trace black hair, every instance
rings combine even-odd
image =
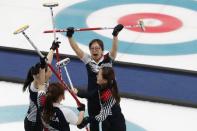
[[[93,43],[97,42],[100,47],[101,47],[102,51],[104,51],[104,45],[102,40],[98,39],[92,39],[94,40],[90,41],[89,45],[89,49],[90,49]]]
[[[27,74],[27,76],[23,86],[23,92],[25,92],[27,88],[34,79],[33,78],[32,71],[34,67],[32,66],[29,70]]]
[[[28,71],[27,76],[23,85],[23,91],[24,93],[29,85],[30,87],[31,82],[33,82],[33,79],[34,81],[33,75],[37,75],[39,72],[39,71],[41,64],[40,63],[36,63],[35,65],[31,67]],[[46,65],[45,70],[47,70],[47,66]]]

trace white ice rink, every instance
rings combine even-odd
[[[0,46],[11,47],[34,50],[33,49],[22,35],[13,36],[13,33],[17,28],[25,24],[31,25],[27,32],[31,37],[31,38],[39,48],[42,51],[48,51],[53,40],[53,34],[49,35],[43,34],[43,31],[47,29],[51,29],[51,21],[50,14],[49,10],[43,7],[42,4],[46,0],[22,0],[18,1],[14,0],[0,0],[0,10],[1,14],[0,27],[1,31],[0,34]],[[121,103],[122,111],[127,121],[139,127],[143,130],[144,129],[148,131],[197,131],[197,110],[193,108],[177,106],[165,104],[148,102],[122,98]],[[23,120],[28,107],[29,98],[27,92],[23,93],[21,84],[11,83],[0,81],[0,131],[23,131]],[[120,53],[118,53],[117,61],[122,61],[138,63],[152,65],[168,67],[197,71],[197,54],[180,55],[170,56],[157,56],[131,55]],[[77,3],[82,2],[86,0],[59,0],[59,6],[54,10],[55,14],[56,14],[64,8],[68,7]],[[67,39],[59,33],[57,35],[62,43],[60,50],[60,53],[66,53],[74,55],[74,53],[68,44]],[[71,107],[72,109],[76,109],[76,103],[69,94],[66,94],[66,98],[64,102],[65,106]],[[88,51],[88,47],[83,45],[79,43],[81,48],[86,51]],[[79,131],[75,126],[71,126],[71,131]],[[140,131],[138,130],[130,130],[130,125],[127,125],[127,131]],[[80,99],[84,103],[86,103],[86,100]],[[85,131],[84,129],[80,131]]]
[[[0,46],[20,48],[34,50],[31,46],[23,36],[19,35],[13,35],[13,32],[20,27],[26,24],[30,26],[26,32],[30,37],[35,44],[42,51],[46,51],[50,48],[50,44],[53,40],[53,34],[44,34],[43,31],[52,28],[50,10],[42,6],[42,4],[49,0],[21,0],[16,2],[15,0],[0,0],[0,7],[1,16],[0,27],[1,30],[0,35],[1,37],[0,42]],[[123,53],[118,52],[116,60],[121,61],[137,63],[166,67],[197,71],[197,62],[193,61],[197,58],[197,53],[182,55],[175,55],[159,56],[139,55]],[[50,0],[53,1],[57,1],[60,5],[54,9],[54,16],[60,12],[64,9],[70,6],[83,2],[88,0]],[[57,32],[57,36],[62,43],[61,48],[59,48],[59,52],[74,55],[73,51],[69,45],[67,40],[64,36]],[[197,29],[195,24],[197,13],[187,16],[193,16],[185,19],[194,23],[192,31]],[[131,38],[130,36],[123,32],[124,33],[120,33],[120,41],[124,35],[124,37]],[[83,44],[78,45],[84,50],[88,52],[88,47]],[[95,21],[91,21],[91,27],[96,27],[98,23]],[[111,30],[100,32],[104,35],[107,34],[111,34]],[[162,6],[157,8],[162,8],[162,10],[166,8],[166,4]],[[184,36],[176,36],[172,38],[186,37]],[[110,17],[108,21],[113,20],[113,17]],[[183,27],[190,31],[191,28],[187,29],[189,27]],[[154,37],[151,33],[150,38]],[[195,33],[186,36],[194,35]],[[176,10],[175,10],[174,12],[180,12]],[[132,39],[130,43],[134,42]],[[101,23],[105,25],[105,22]],[[71,26],[70,24],[66,26]],[[110,26],[114,26],[116,23],[115,24]],[[89,36],[85,37],[88,38]],[[67,21],[67,19],[64,20]]]
[[[148,131],[197,131],[197,127],[196,123],[197,119],[197,110],[193,108],[184,107],[165,104],[156,103],[140,101],[129,99],[122,98],[121,105],[123,113],[127,121],[136,125]],[[0,97],[1,95],[0,104],[0,131],[8,131],[12,130],[21,131],[23,130],[23,118],[25,114],[27,109],[28,101],[28,93],[22,93],[22,85],[13,83],[4,82],[0,81]],[[63,104],[70,107],[75,108],[76,104],[72,97],[68,94],[66,94],[66,98]],[[16,112],[11,112],[9,108],[18,106],[22,106],[27,107],[24,109],[26,110],[22,109],[12,110]],[[24,114],[18,118],[14,118],[11,116],[14,113],[16,117],[16,114]],[[77,127],[71,126],[71,131],[78,131]],[[12,119],[15,119],[14,122],[9,121]],[[82,102],[87,103],[83,99]],[[9,107],[6,110],[5,107]],[[6,118],[5,116],[10,116]],[[85,131],[84,129],[81,131]]]

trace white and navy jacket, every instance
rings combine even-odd
[[[95,90],[98,91],[99,87],[99,86],[96,81],[97,81],[97,75],[99,70],[101,66],[102,65],[104,64],[108,64],[112,65],[114,60],[111,56],[110,53],[108,53],[102,56],[100,60],[98,61],[100,62],[95,62],[92,57],[88,54],[85,53],[82,59],[81,59],[84,63],[86,66],[88,77],[88,92],[94,92]],[[86,97],[88,100],[88,110],[89,114],[96,115],[99,113],[100,107],[99,97],[98,92],[92,95],[94,95],[94,96],[90,98],[88,97]],[[83,98],[84,98],[84,96],[78,96]]]
[[[70,129],[69,124],[76,125],[77,125],[78,117],[71,109],[67,108],[61,104],[59,103],[53,103],[54,114],[51,121],[47,125],[43,120],[43,123],[44,127],[48,129],[48,131],[70,131]],[[44,101],[46,93],[45,91],[39,91],[38,98],[38,105],[42,107],[43,105],[44,107]]]
[[[28,111],[26,115],[26,116],[28,120],[29,121],[34,122],[38,122],[36,121],[40,120],[40,115],[38,109],[37,99],[38,93],[38,89],[34,86],[33,81],[28,88],[29,88],[29,92],[30,94],[29,98],[30,102]],[[45,83],[45,90],[47,90],[48,84],[49,83]]]

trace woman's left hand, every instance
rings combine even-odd
[[[78,92],[78,89],[74,88],[73,87],[72,91],[76,96]]]

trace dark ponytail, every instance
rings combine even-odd
[[[101,68],[102,70],[102,74],[103,78],[107,80],[107,87],[110,88],[111,88],[113,97],[116,99],[117,103],[120,103],[120,97],[118,89],[116,80],[115,79],[115,75],[114,71],[112,67],[103,67]]]
[[[28,72],[26,79],[23,86],[23,92],[25,92],[27,88],[34,79],[33,78],[32,71],[34,67],[31,67]]]
[[[120,97],[118,89],[116,80],[114,78],[112,85],[112,94],[115,99],[116,99],[117,103],[120,103]]]
[[[24,93],[29,85],[30,87],[31,82],[33,82],[34,78],[33,79],[33,75],[37,75],[39,73],[40,67],[41,66],[40,63],[36,63],[38,64],[35,64],[35,66],[32,66],[29,70],[25,81],[23,87],[23,91]]]
[[[46,101],[43,113],[43,116],[42,116],[45,123],[49,123],[53,116],[54,112],[53,103],[57,102],[57,101],[61,95],[64,95],[64,87],[59,83],[53,83],[49,85],[47,94],[46,95]]]

